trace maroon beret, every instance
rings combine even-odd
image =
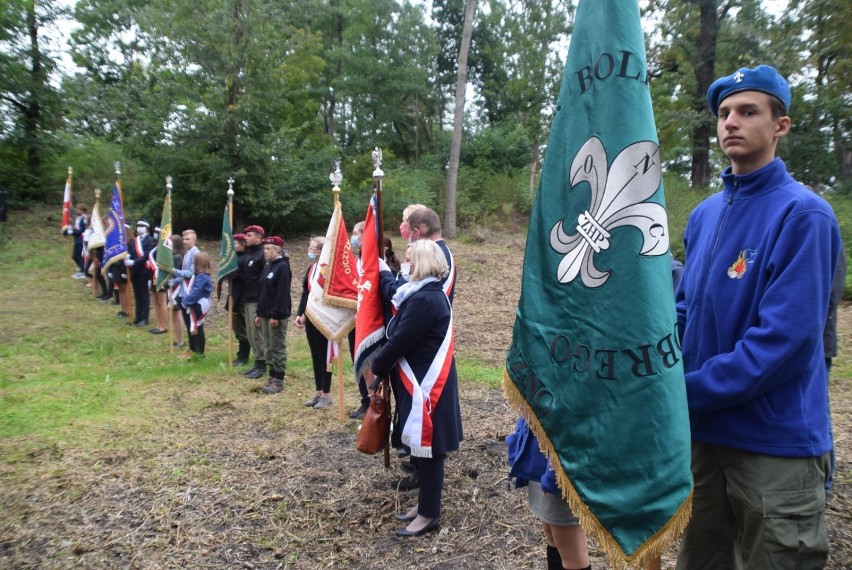
[[[270,236],[263,239],[263,243],[275,245],[281,248],[285,247],[284,246],[284,241],[281,237],[277,236]]]
[[[261,226],[255,225],[250,225],[243,230],[243,233],[247,234],[247,233],[251,232],[256,233],[261,235],[265,235],[265,231]]]
[[[233,239],[236,241],[246,241],[246,235],[243,233],[238,233],[233,235]]]

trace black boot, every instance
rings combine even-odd
[[[236,366],[241,366],[249,363],[250,344],[244,340],[239,340],[238,342],[239,344],[237,353],[233,364]]]
[[[263,377],[266,373],[266,363],[264,360],[256,359],[254,367],[243,375],[250,379],[257,379]]]
[[[558,550],[555,546],[547,545],[547,570],[563,570],[562,562],[561,557]]]

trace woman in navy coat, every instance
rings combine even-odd
[[[398,520],[409,523],[407,527],[396,531],[397,536],[419,536],[439,528],[439,522],[446,453],[457,450],[463,438],[453,346],[452,308],[440,282],[449,270],[444,254],[432,240],[419,240],[412,245],[411,277],[408,283],[399,288],[392,301],[398,312],[387,325],[387,343],[375,355],[366,381],[391,374],[403,389],[399,391],[398,411],[402,432],[402,442],[411,449],[412,461],[416,463],[421,481],[417,504],[407,513],[397,515]]]

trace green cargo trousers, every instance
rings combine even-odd
[[[286,337],[289,323],[287,318],[280,320],[278,327],[273,327],[269,324],[271,319],[260,317],[260,330],[262,339],[263,353],[263,358],[272,370],[283,373],[286,373],[287,357]]]
[[[683,537],[677,563],[677,570],[713,570],[823,569],[827,561],[829,546],[824,523],[825,495],[824,486],[829,466],[829,453],[819,457],[781,457],[758,454],[719,445],[692,441],[692,468],[694,487],[692,517]]]

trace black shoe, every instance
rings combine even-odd
[[[123,311],[118,311],[117,314],[118,317],[129,317],[129,315],[127,312]]]
[[[400,468],[404,471],[408,472],[409,473],[415,473],[417,470],[416,466],[410,461],[402,461],[400,464]]]
[[[391,481],[391,489],[402,491],[406,491],[416,489],[420,487],[419,479],[416,475],[412,474],[412,475],[404,477],[397,481]]]
[[[416,517],[416,513],[414,516],[409,516],[408,513],[403,513],[401,514],[396,514],[395,517],[397,521],[404,522],[409,522],[413,521]]]
[[[362,404],[359,408],[349,413],[349,418],[354,419],[361,419],[364,417],[365,413],[369,406],[369,404]]]
[[[402,537],[418,537],[438,529],[440,525],[440,520],[436,517],[420,530],[416,531],[409,531],[405,528],[395,530],[395,535]]]
[[[149,324],[147,320],[142,320],[135,323],[134,324],[135,327],[141,327],[148,326],[148,324]]]
[[[402,458],[406,457],[410,455],[410,451],[409,448],[405,447],[401,447],[397,450],[397,454],[398,458]]]
[[[241,357],[237,357],[233,362],[234,367],[235,366],[242,366],[248,364],[248,358]]]
[[[245,377],[251,379],[257,379],[265,376],[266,372],[265,367],[255,367],[250,370],[244,374]]]

